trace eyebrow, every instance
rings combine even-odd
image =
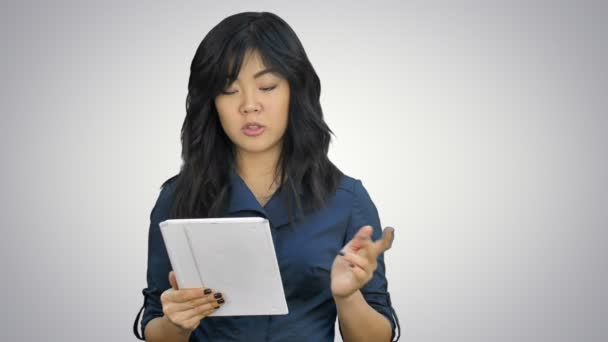
[[[277,69],[273,68],[269,68],[262,70],[254,74],[253,78],[258,78],[265,74],[270,73],[277,73]],[[239,80],[237,77],[236,80]],[[227,79],[229,80],[229,76]]]
[[[257,78],[267,73],[275,73],[276,71],[276,69],[272,68],[269,68],[262,70],[254,74],[254,78]]]

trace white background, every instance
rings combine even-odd
[[[2,264],[0,341],[132,341],[132,322],[144,298],[149,215],[162,182],[180,169],[179,133],[182,123],[190,62],[201,39],[224,17],[242,11],[272,11],[287,21],[298,34],[322,82],[322,104],[327,122],[336,135],[329,156],[345,173],[362,180],[378,207],[383,225],[396,227],[396,241],[386,256],[389,289],[402,326],[402,341],[607,341],[608,180],[608,93],[608,9],[602,2],[481,2],[429,1],[423,2],[281,1],[235,2],[16,1],[0,5],[1,51],[0,213],[3,221],[0,254]]]

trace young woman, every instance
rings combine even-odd
[[[147,279],[148,285],[144,290],[144,314],[141,322],[142,334],[149,341],[333,341],[336,315],[344,341],[391,341],[400,328],[388,294],[383,254],[392,244],[395,229],[388,227],[382,232],[377,210],[361,181],[343,174],[327,157],[331,131],[324,121],[320,101],[320,81],[295,33],[285,21],[270,12],[247,12],[230,16],[213,28],[199,46],[192,62],[186,105],[186,117],[182,129],[182,165],[180,173],[164,182],[150,218]],[[218,289],[178,289],[158,224],[169,218],[225,217],[260,216],[269,219],[289,310],[288,315],[218,317],[209,315],[219,308],[230,295]],[[137,329],[140,311],[134,324],[134,333],[141,339]]]

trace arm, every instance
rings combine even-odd
[[[179,328],[169,321],[164,315],[160,298],[163,291],[171,287],[167,276],[171,270],[171,266],[160,230],[159,223],[169,218],[169,211],[171,199],[171,185],[166,185],[161,191],[150,215],[150,223],[148,241],[148,245],[147,288],[143,290],[146,297],[146,306],[142,320],[142,328],[144,335],[146,341],[188,341],[189,333],[187,336],[180,332]]]
[[[353,203],[352,212],[345,240],[346,244],[336,258],[332,267],[332,293],[337,308],[340,331],[344,341],[391,341],[394,335],[395,327],[392,315],[392,309],[387,288],[388,284],[385,275],[384,252],[391,247],[394,236],[394,229],[389,227],[382,231],[377,210],[361,181],[357,180],[353,188]]]
[[[385,316],[379,313],[367,303],[361,292],[358,290],[350,296],[345,298],[335,298],[337,309],[340,328],[344,341],[390,341],[392,336],[392,326]],[[360,323],[365,321],[365,325]]]
[[[186,333],[181,330],[167,319],[165,315],[161,317],[157,317],[148,322],[145,328],[144,333],[146,337],[146,341],[153,342],[189,342],[190,333]]]

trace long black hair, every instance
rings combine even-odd
[[[280,190],[287,193],[290,222],[293,218],[291,209],[294,202],[300,210],[303,204],[313,209],[322,208],[328,199],[337,189],[342,173],[327,157],[332,132],[325,122],[320,102],[320,81],[306,54],[302,45],[296,34],[286,22],[275,14],[267,12],[244,12],[229,16],[212,28],[199,45],[191,64],[186,103],[186,115],[181,132],[182,154],[183,163],[178,174],[164,182],[161,188],[172,182],[172,203],[170,217],[177,218],[220,217],[230,195],[230,168],[234,166],[235,154],[232,141],[228,137],[221,126],[214,100],[226,86],[237,78],[244,56],[249,51],[258,51],[266,68],[272,68],[288,81],[290,89],[288,124],[282,140],[282,149],[277,166],[280,171]],[[301,203],[297,190],[303,190],[305,203]]]

